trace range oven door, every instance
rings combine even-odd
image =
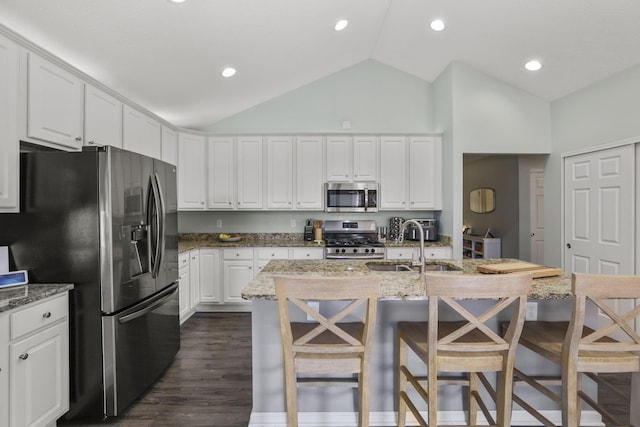
[[[378,183],[325,183],[325,212],[378,212]]]
[[[117,416],[144,392],[152,383],[160,377],[173,360],[180,347],[179,310],[178,283],[176,282],[151,297],[128,309],[113,315],[104,315],[102,319],[104,347],[103,363],[105,410],[105,416]]]

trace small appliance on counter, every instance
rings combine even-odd
[[[389,220],[389,225],[387,235],[387,237],[389,240],[397,243],[400,239],[400,234],[402,223],[404,222],[404,218],[400,217],[390,217]]]
[[[313,224],[314,220],[312,219],[307,219],[305,223],[304,230],[304,234],[303,236],[305,241],[311,241],[314,239],[314,235]]]
[[[438,238],[438,231],[437,220],[433,219],[416,219],[414,220],[421,224],[424,234],[424,241],[436,241]],[[420,234],[419,230],[417,226],[413,224],[408,224],[405,230],[404,239],[409,240],[420,240]]]

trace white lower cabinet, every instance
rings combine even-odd
[[[190,275],[189,260],[190,256],[189,252],[179,254],[179,307],[180,323],[182,324],[190,315],[190,309],[189,305],[190,297]]]
[[[254,261],[253,248],[240,248],[236,249],[223,249],[223,303],[237,303],[250,304],[251,301],[243,300],[241,296],[242,291],[254,277],[254,271],[253,267]]]
[[[220,285],[221,281],[221,275],[220,254],[221,250],[217,249],[204,248],[199,250],[200,260],[200,275],[199,279],[200,297],[200,302],[205,303],[221,303],[221,289]]]
[[[3,313],[0,317],[0,424],[14,427],[51,425],[69,409],[69,341],[68,294],[65,293]]]
[[[417,260],[419,257],[420,247],[400,247],[396,248],[386,248],[386,259]],[[424,253],[425,259],[451,259],[452,255],[452,247],[432,247],[426,246],[424,249]]]
[[[324,248],[307,248],[301,247],[299,248],[292,248],[291,251],[290,258],[296,260],[308,259],[313,260],[318,260],[324,258]]]

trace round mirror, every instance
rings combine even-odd
[[[477,213],[487,213],[491,212],[495,210],[495,190],[490,188],[479,188],[471,191],[470,194],[470,211]]]

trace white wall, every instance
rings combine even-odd
[[[545,172],[545,263],[551,265],[562,265],[563,260],[562,195],[562,154],[625,140],[640,141],[640,66],[635,66],[595,84],[555,101],[551,103],[551,115],[552,153],[547,162]]]
[[[366,60],[358,64],[266,102],[211,125],[204,131],[220,133],[315,132],[433,132],[433,100],[431,83],[373,60]],[[341,123],[346,120],[351,122],[351,129],[343,129]]]
[[[550,128],[550,103],[461,63],[452,63],[448,72],[451,73],[452,120],[451,127],[451,155],[445,159],[449,162],[442,167],[445,173],[450,174],[452,199],[451,201],[453,254],[454,258],[462,258],[462,213],[464,208],[463,201],[463,153],[524,154],[538,154],[549,153],[551,149]]]

